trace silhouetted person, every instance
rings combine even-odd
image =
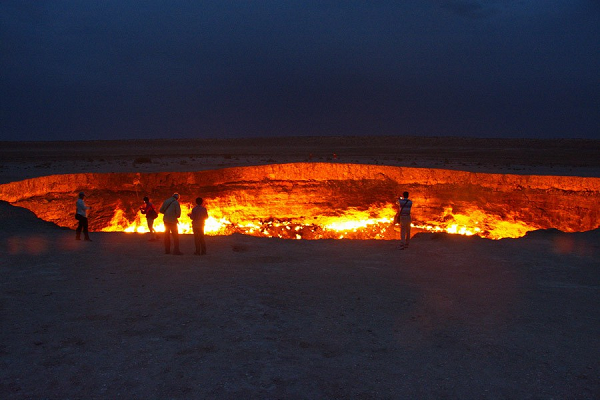
[[[164,236],[165,254],[170,254],[170,236],[173,235],[173,240],[174,244],[173,253],[175,255],[182,255],[179,248],[178,219],[181,214],[180,204],[178,203],[179,195],[178,193],[174,193],[172,197],[164,201],[160,208],[159,212],[163,214],[163,220],[165,228]]]
[[[76,229],[76,240],[81,240],[81,233],[83,230],[84,236],[84,240],[91,241],[88,230],[88,210],[92,209],[88,205],[87,207],[83,199],[85,196],[84,192],[80,192],[76,204],[76,212],[75,217],[78,221],[78,225]]]
[[[207,209],[202,206],[203,199],[199,197],[196,200],[196,205],[188,215],[191,218],[194,237],[195,246],[195,250],[196,250],[194,254],[198,255],[202,255],[206,254],[206,247],[204,235],[204,230],[205,222],[208,217]]]
[[[144,205],[140,207],[141,213],[145,215],[147,220],[147,224],[150,232],[150,241],[157,240],[157,236],[154,230],[153,225],[155,219],[157,218],[158,214],[155,209],[153,205],[150,201],[148,197],[143,197]]]
[[[410,240],[411,218],[411,213],[412,201],[408,199],[409,195],[409,192],[404,192],[402,196],[398,200],[398,205],[399,209],[398,214],[398,221],[400,224],[401,249],[406,249],[409,245]]]

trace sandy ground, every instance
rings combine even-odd
[[[493,173],[559,175],[600,177],[600,140],[557,140],[456,138],[338,137],[323,138],[307,137],[302,138],[245,139],[229,140],[110,141],[86,142],[0,142],[0,184],[39,176],[87,172],[144,172],[195,171],[240,166],[295,162],[332,162],[374,164],[397,166],[438,168]]]
[[[164,255],[161,242],[148,242],[146,236],[115,233],[91,233],[93,242],[74,241],[74,233],[39,220],[28,211],[0,202],[0,399],[67,398],[71,399],[310,398],[436,398],[520,398],[591,399],[600,397],[600,231],[568,234],[553,231],[535,232],[523,238],[494,241],[437,234],[416,235],[409,250],[401,251],[395,241],[354,241],[346,240],[290,241],[239,236],[207,238],[208,256],[194,256],[191,236],[182,237],[182,256]],[[183,153],[179,143],[128,150],[127,145],[93,146],[86,153],[63,144],[26,150],[2,147],[1,181],[53,173],[116,171],[207,168],[240,164],[288,160],[304,157],[334,157],[322,142],[312,148],[298,145],[296,151],[261,149],[274,155],[250,154],[251,147],[214,145],[212,156]],[[433,167],[436,163],[495,172],[511,167],[540,173],[552,169],[566,175],[595,176],[598,161],[583,154],[577,160],[551,166],[540,164],[548,154],[515,165],[490,156],[499,150],[484,151],[473,144],[472,151],[479,154],[444,161],[435,156],[448,150],[443,144],[407,163]],[[365,148],[363,157],[381,161],[390,155],[377,156],[377,149]],[[505,148],[502,154],[512,156],[526,150]],[[422,143],[403,153],[417,154]],[[554,156],[569,158],[557,146]],[[151,158],[151,162],[133,163],[141,157]]]

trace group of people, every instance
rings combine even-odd
[[[164,238],[165,254],[183,255],[179,247],[178,219],[181,217],[181,208],[178,200],[180,196],[178,193],[174,193],[171,197],[165,200],[157,213],[148,196],[143,198],[144,204],[139,211],[146,216],[148,226],[152,242],[158,238],[153,226],[159,212],[163,214],[163,222],[165,227]],[[199,196],[196,200],[196,205],[188,215],[191,218],[194,237],[195,251],[196,255],[206,255],[206,245],[204,235],[204,228],[205,222],[208,218],[208,214],[207,210],[203,205],[203,199]],[[76,203],[76,212],[75,217],[78,221],[78,225],[76,229],[76,240],[81,240],[82,231],[86,241],[91,241],[88,229],[88,212],[91,208],[84,203],[85,192],[80,192],[79,197]],[[173,251],[171,254],[171,236],[173,239]]]
[[[179,244],[178,220],[181,215],[181,209],[179,201],[180,194],[174,193],[171,197],[165,200],[158,211],[163,214],[163,222],[165,227],[164,238],[165,254],[171,254],[171,235],[173,239],[173,255],[178,255],[184,254],[180,251]],[[192,221],[196,256],[206,254],[206,245],[204,235],[204,227],[208,214],[207,210],[203,205],[203,199],[199,196],[196,200],[196,205],[188,215]],[[397,202],[398,211],[394,219],[394,224],[400,224],[401,250],[408,248],[410,240],[412,201],[408,199],[410,193],[404,192]],[[91,207],[87,206],[83,200],[85,196],[84,192],[80,192],[76,205],[76,218],[79,222],[76,231],[76,240],[81,240],[81,232],[84,232],[84,240],[91,241],[89,236],[87,212]],[[154,221],[159,215],[148,197],[143,197],[144,204],[140,209],[141,213],[145,215],[152,240],[158,239],[153,227]]]
[[[171,254],[171,236],[173,239],[173,250],[172,254],[177,255],[184,254],[180,251],[179,244],[178,220],[181,215],[181,208],[179,203],[180,193],[174,193],[170,198],[166,199],[160,207],[159,212],[163,214],[163,223],[165,228],[164,237],[165,254]],[[195,255],[206,255],[206,245],[204,235],[204,228],[205,222],[208,218],[208,214],[207,210],[203,205],[203,199],[199,196],[196,200],[196,205],[188,215],[191,219],[195,246]],[[146,215],[149,230],[151,235],[151,240],[156,240],[156,235],[153,226],[154,220],[158,215],[148,197],[144,197],[144,204],[141,208],[141,213]]]

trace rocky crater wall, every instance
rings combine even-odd
[[[74,227],[74,206],[78,191],[86,191],[86,203],[93,207],[89,225],[92,230],[100,230],[108,224],[118,206],[129,217],[134,217],[145,195],[149,196],[157,207],[175,191],[181,194],[181,202],[192,203],[197,196],[205,198],[209,207],[216,206],[228,210],[230,220],[235,222],[260,218],[308,218],[320,215],[340,216],[348,210],[374,210],[391,205],[402,191],[408,191],[414,203],[413,220],[425,222],[441,218],[448,206],[455,212],[470,212],[474,207],[499,218],[516,219],[528,222],[541,229],[554,228],[567,232],[591,230],[600,227],[600,178],[528,175],[490,174],[438,169],[412,168],[356,164],[324,163],[295,163],[232,168],[196,172],[73,174],[48,176],[0,185],[0,199],[31,210],[40,218],[68,227]]]

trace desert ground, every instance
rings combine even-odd
[[[0,201],[0,398],[5,399],[349,399],[481,398],[488,399],[599,399],[600,395],[600,230],[568,234],[553,230],[533,232],[522,238],[497,241],[443,234],[418,234],[408,250],[401,251],[396,241],[360,240],[279,240],[238,235],[207,237],[208,255],[193,256],[192,236],[182,237],[182,256],[164,255],[161,242],[149,242],[145,235],[92,232],[92,242],[74,241],[74,232],[41,220],[29,211]],[[308,161],[350,162],[516,174],[566,175],[600,177],[600,140],[504,140],[453,138],[310,138],[93,142],[0,143],[0,184],[43,175],[83,172],[126,172],[189,171],[248,165]]]

